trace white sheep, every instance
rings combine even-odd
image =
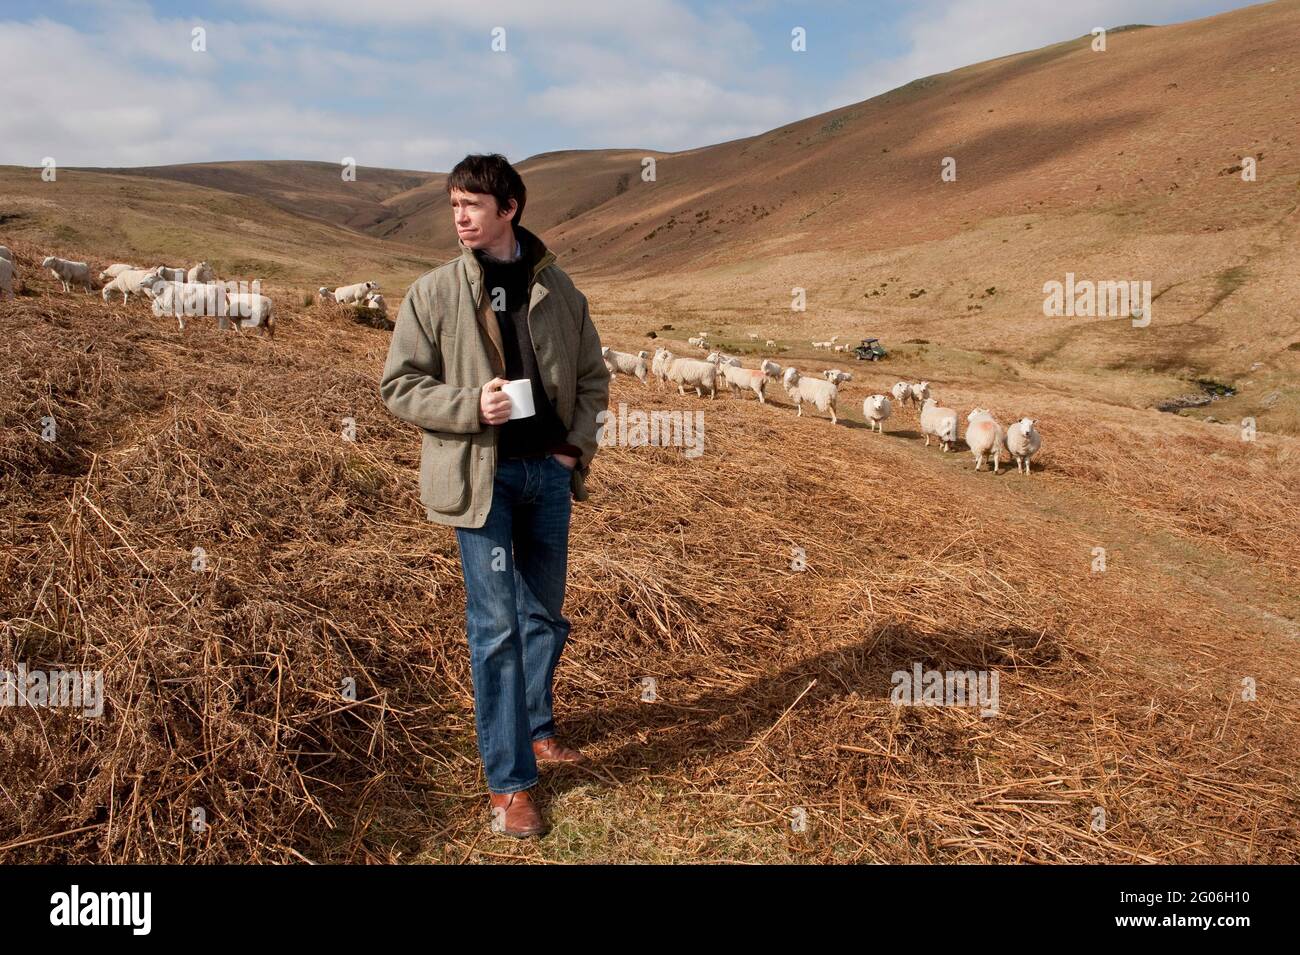
[[[952,409],[939,406],[934,398],[926,398],[920,410],[920,425],[925,437],[925,446],[929,447],[931,434],[937,437],[944,452],[950,451],[957,440],[958,424],[957,413]]]
[[[757,340],[760,336],[756,333],[747,333],[747,338],[751,340]]]
[[[318,288],[318,298],[324,301],[334,301],[334,289],[322,286]]]
[[[822,376],[824,379],[832,382],[838,385],[844,382],[852,380],[852,374],[836,369],[829,369],[822,372]]]
[[[386,316],[387,312],[386,300],[380,293],[372,291],[365,300],[365,307],[371,310],[377,311]]]
[[[864,399],[863,408],[864,417],[873,431],[883,432],[883,421],[889,418],[892,412],[892,407],[888,398],[881,394],[875,394]]]
[[[657,347],[651,362],[651,372],[657,380],[661,391],[667,379],[667,370],[674,356],[668,349]]]
[[[704,340],[699,337],[688,337],[688,343],[691,347],[706,348],[707,346]]]
[[[158,266],[157,268],[160,275],[164,280],[185,283],[187,276],[187,270],[184,268],[175,268],[163,266]]]
[[[177,318],[179,329],[184,331],[186,317],[223,317],[230,313],[226,289],[221,283],[184,283],[158,279],[150,283],[143,284],[140,291],[153,298],[152,309],[153,314],[160,317],[166,314],[172,314]]]
[[[798,409],[798,416],[802,416],[802,403],[809,402],[823,412],[829,412],[832,424],[837,423],[836,405],[838,398],[838,388],[834,383],[820,379],[803,376],[794,366],[786,369],[783,378],[784,387]]]
[[[50,270],[61,282],[63,291],[70,292],[74,284],[84,285],[88,294],[93,288],[90,266],[86,263],[66,260],[51,256],[42,260],[42,267]]]
[[[913,397],[911,387],[907,382],[899,381],[891,388],[891,393],[896,401],[900,403],[900,406],[906,406],[913,403]]]
[[[332,293],[336,303],[343,304],[351,304],[363,302],[370,292],[379,288],[378,283],[370,281],[336,288]]]
[[[705,389],[709,392],[710,399],[716,398],[718,367],[710,362],[686,358],[673,358],[667,368],[667,379],[677,384],[680,395],[685,395],[685,387],[689,385],[694,388],[698,396],[703,396]]]
[[[849,349],[847,344],[837,344],[833,346],[835,352],[845,352]]]
[[[99,274],[99,280],[102,282],[110,281],[123,272],[138,269],[138,267],[133,265],[121,263],[117,263],[109,266]]]
[[[760,369],[768,376],[772,378],[777,378],[781,377],[783,370],[781,366],[775,361],[768,359],[764,359],[760,365]]]
[[[647,364],[645,360],[632,354],[604,348],[603,357],[607,368],[611,376],[618,373],[635,377],[644,384],[647,376]]]
[[[207,261],[202,261],[192,267],[186,272],[185,281],[192,283],[206,283],[215,280],[215,273]]]
[[[929,381],[921,381],[923,382],[911,385],[911,389],[913,400],[916,404],[923,406],[925,401],[930,397],[930,385]]]
[[[1009,454],[1015,459],[1019,473],[1023,462],[1023,473],[1029,474],[1031,459],[1041,447],[1041,435],[1035,430],[1036,419],[1026,417],[1018,420],[1007,429],[1005,441]]]
[[[765,341],[765,347],[771,348],[776,346],[776,341],[769,339]]]
[[[986,457],[990,452],[993,457],[995,475],[999,472],[1001,455],[1005,446],[1005,433],[1003,428],[987,409],[975,408],[967,416],[968,423],[965,440],[975,459],[977,471],[981,470]]]
[[[236,319],[235,326],[239,332],[244,328],[261,327],[268,337],[274,338],[274,321],[272,300],[267,296],[254,293],[227,293],[228,315]]]
[[[11,259],[5,258],[0,258],[0,300],[10,299],[14,298],[14,294],[12,286],[12,281],[14,273],[14,265]]]
[[[161,280],[168,281],[162,278],[162,267],[156,267],[150,270],[138,270],[134,269],[121,272],[102,288],[101,295],[102,300],[107,302],[113,292],[121,292],[123,296],[123,304],[126,304],[131,293],[148,295],[155,283]]]
[[[649,352],[645,350],[641,350],[637,352],[637,357],[644,360],[649,359]]]
[[[753,391],[761,403],[765,404],[765,389],[769,379],[765,373],[758,369],[748,369],[733,365],[722,365],[720,369],[724,380],[730,391],[734,394],[743,394],[742,388]]]

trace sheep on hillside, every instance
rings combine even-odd
[[[645,383],[648,371],[646,361],[634,355],[627,353],[610,349],[604,349],[603,357],[607,368],[611,376],[618,373],[636,377],[640,382]]]
[[[1029,474],[1031,459],[1041,447],[1041,437],[1035,428],[1036,419],[1026,417],[1018,420],[1006,430],[1006,445],[1009,453],[1016,461],[1018,473],[1023,463],[1023,473]]]
[[[343,304],[351,304],[363,302],[370,292],[379,288],[378,283],[371,281],[364,282],[336,288],[332,294],[336,303]]]
[[[981,470],[987,454],[992,454],[995,474],[999,473],[1001,455],[1005,447],[1005,433],[1003,427],[986,409],[975,408],[967,416],[968,423],[965,440],[976,461],[975,471]]]
[[[228,315],[235,320],[236,331],[240,331],[244,328],[260,327],[269,338],[274,338],[275,329],[272,300],[264,295],[253,293],[231,293],[226,296],[228,304]]]
[[[109,266],[98,275],[101,282],[108,282],[115,278],[124,271],[139,269],[133,265],[121,263],[117,263]]]
[[[88,294],[93,288],[92,278],[89,265],[84,262],[75,262],[51,256],[42,260],[42,267],[48,269],[60,280],[63,291],[70,292],[73,285],[84,285]]]
[[[686,358],[673,358],[667,369],[667,378],[678,385],[679,395],[685,395],[685,387],[690,386],[694,388],[698,396],[703,396],[705,389],[709,392],[710,400],[716,397],[718,371],[717,366],[710,362]]]
[[[899,381],[891,388],[891,393],[896,401],[900,403],[900,406],[905,406],[913,403],[913,397],[910,385],[906,382]]]
[[[881,394],[875,394],[864,399],[863,408],[864,417],[873,431],[883,432],[883,421],[889,418],[892,412],[892,407],[888,398]]]
[[[743,396],[743,389],[751,390],[755,393],[761,403],[765,404],[765,389],[769,379],[765,373],[758,369],[748,369],[732,365],[721,365],[720,370],[724,381],[732,393]]]
[[[185,280],[190,283],[204,283],[212,281],[216,278],[215,273],[207,261],[202,261],[189,269],[186,274]]]
[[[783,378],[783,383],[787,393],[795,403],[798,412],[798,416],[802,416],[802,406],[804,402],[810,402],[822,412],[829,412],[832,424],[837,423],[836,404],[838,397],[838,387],[829,381],[803,376],[794,366],[786,369]]]
[[[130,294],[147,294],[146,287],[151,287],[162,278],[161,273],[162,266],[149,270],[126,270],[121,272],[102,288],[101,295],[102,300],[107,302],[113,292],[121,292],[123,296],[123,305],[127,303]]]
[[[920,422],[922,431],[925,436],[925,446],[929,447],[931,435],[937,437],[944,452],[950,451],[957,441],[958,423],[957,413],[953,409],[939,406],[934,398],[926,398],[920,410]]]

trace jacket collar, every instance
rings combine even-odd
[[[513,229],[520,246],[522,257],[532,264],[529,281],[530,288],[536,281],[541,272],[556,261],[556,257],[535,234],[516,223]],[[471,248],[458,238],[458,245],[477,309],[482,301],[482,288],[483,272],[481,264]]]

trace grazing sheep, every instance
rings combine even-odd
[[[776,341],[769,339],[765,341],[765,347],[776,347]]]
[[[244,328],[261,327],[269,338],[274,338],[274,321],[272,300],[268,296],[252,293],[231,293],[226,296],[228,304],[227,314],[236,319],[235,326],[239,332]]]
[[[1023,473],[1029,474],[1031,459],[1041,447],[1041,435],[1035,430],[1036,419],[1026,417],[1018,420],[1007,429],[1005,441],[1009,454],[1015,459],[1019,473],[1023,462]]]
[[[611,376],[617,373],[633,376],[644,384],[646,380],[648,370],[646,361],[632,354],[603,348],[603,357],[607,368]]]
[[[829,412],[832,424],[837,423],[836,405],[838,398],[838,387],[829,381],[803,376],[794,366],[786,369],[783,378],[784,387],[796,406],[798,412],[798,416],[802,416],[802,404],[809,401],[822,412]]]
[[[101,295],[102,300],[107,302],[113,292],[121,292],[123,296],[123,305],[127,303],[130,294],[149,294],[154,284],[162,278],[162,266],[149,270],[132,269],[121,272],[102,288]]]
[[[844,344],[838,344],[834,345],[834,352],[846,352],[848,349],[848,345]]]
[[[379,288],[378,283],[371,281],[336,288],[333,293],[335,302],[341,304],[351,304],[363,302],[370,292]]]
[[[101,282],[109,282],[123,272],[138,269],[138,267],[130,264],[117,263],[109,266],[98,275]]]
[[[710,362],[686,358],[673,358],[669,364],[667,370],[667,379],[677,384],[680,395],[685,395],[685,387],[689,385],[694,388],[698,396],[703,397],[704,391],[708,390],[710,399],[716,398],[718,367]]]
[[[913,401],[918,405],[923,406],[925,401],[930,397],[929,381],[923,381],[911,386]]]
[[[907,382],[899,381],[892,387],[891,392],[895,400],[899,402],[902,407],[913,403],[913,397],[911,387]]]
[[[892,407],[888,398],[881,394],[875,394],[864,399],[863,408],[864,417],[873,431],[883,432],[883,421],[889,418],[892,412]]]
[[[207,261],[202,261],[189,269],[186,274],[185,280],[190,283],[204,283],[212,281],[216,278],[215,273]]]
[[[765,404],[765,389],[769,378],[759,369],[748,369],[732,365],[722,365],[720,369],[724,381],[732,393],[743,395],[742,389],[747,389],[754,392],[761,403]]]
[[[764,374],[772,378],[777,378],[781,377],[783,370],[781,366],[773,360],[766,359],[761,362],[760,367]]]
[[[748,339],[753,340],[757,340],[759,336],[757,333],[747,333]]]
[[[690,337],[688,340],[688,345],[700,348],[706,348],[707,346],[703,338],[697,337]]]
[[[944,452],[950,451],[957,440],[958,422],[957,413],[952,409],[939,406],[934,398],[926,398],[920,410],[920,425],[925,437],[925,446],[929,447],[931,434],[937,437]]]
[[[838,385],[844,382],[852,380],[852,374],[836,369],[829,369],[822,372],[822,376],[824,379],[832,382]]]
[[[187,270],[183,268],[174,268],[163,266],[158,266],[157,268],[161,277],[165,280],[184,283],[187,277]]]
[[[12,281],[14,273],[14,266],[12,260],[5,258],[0,258],[0,300],[10,299],[14,298],[12,286]]]
[[[811,343],[814,349],[821,349],[830,350],[832,346],[832,342],[817,342],[815,341]]]
[[[975,471],[981,470],[986,456],[992,452],[995,474],[999,473],[1001,452],[1005,447],[1005,432],[1001,425],[986,409],[975,408],[967,416],[968,424],[966,432],[966,442],[976,461]]]
[[[51,256],[42,260],[42,267],[50,270],[61,282],[63,291],[70,292],[74,284],[83,285],[88,293],[93,289],[92,279],[89,265],[84,262],[75,262]]]

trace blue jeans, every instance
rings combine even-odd
[[[466,631],[469,645],[479,751],[491,793],[507,793],[529,788],[539,779],[531,742],[554,736],[552,679],[571,626],[561,611],[566,586],[568,537],[571,509],[571,470],[549,455],[542,458],[498,459],[490,510],[482,528],[456,528],[466,595]]]

